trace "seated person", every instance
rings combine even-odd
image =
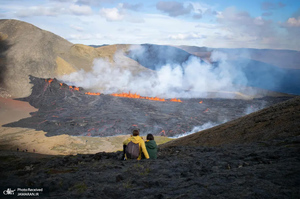
[[[145,143],[143,139],[139,135],[139,131],[137,130],[133,130],[133,136],[132,136],[123,142],[123,148],[125,159],[134,159],[141,160],[142,156],[142,152],[147,160],[148,158],[149,160],[149,155],[145,146]]]
[[[158,148],[156,143],[154,139],[154,136],[152,134],[148,134],[146,139],[148,140],[145,143],[146,148],[149,155],[150,159],[157,159],[157,148]]]

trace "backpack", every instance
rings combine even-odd
[[[136,159],[138,158],[140,153],[139,149],[139,145],[138,143],[136,144],[131,141],[127,144],[127,146],[125,151],[127,159]]]

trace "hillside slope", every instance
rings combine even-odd
[[[148,198],[152,199],[161,198],[205,198],[209,199],[222,198],[268,198],[272,199],[285,198],[299,198],[300,190],[300,164],[299,107],[300,101],[298,97],[215,128],[205,131],[165,144],[158,152],[158,159],[142,160],[123,160],[121,151],[113,153],[100,152],[95,154],[82,154],[66,156],[43,156],[39,154],[16,151],[0,151],[0,186],[6,188],[13,188],[16,184],[20,187],[43,187],[44,191],[39,195],[49,198],[94,198],[100,197],[106,199],[117,198]],[[202,146],[200,145],[214,145],[218,147]],[[121,140],[118,146],[122,146]]]
[[[240,118],[215,127],[171,141],[163,145],[162,148],[173,146],[217,146],[229,144],[243,144],[274,139],[283,139],[288,137],[299,136],[300,134],[300,96],[292,99],[261,110]]]
[[[40,29],[30,24],[15,20],[0,20],[1,45],[6,47],[2,49],[1,56],[2,60],[1,65],[2,77],[2,87],[5,87],[11,96],[27,96],[30,92],[28,74],[34,74],[43,77],[54,76],[57,68],[56,63],[56,58],[60,62],[65,62],[58,56],[72,47],[71,43],[54,34]],[[70,70],[74,71],[76,69],[71,67]]]
[[[121,45],[105,46],[97,48],[80,44],[73,44],[66,40],[50,32],[41,29],[31,24],[16,20],[6,20],[2,19],[0,22],[0,96],[5,97],[25,97],[30,95],[32,85],[29,84],[29,75],[43,78],[56,77],[74,72],[81,69],[88,71],[92,69],[94,58],[106,58],[112,62],[114,57],[115,52],[119,51],[126,50],[128,46]],[[138,66],[140,71],[143,67],[133,60],[120,54],[118,59],[123,59],[125,64],[130,65],[130,70],[135,70]]]

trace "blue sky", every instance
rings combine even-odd
[[[16,19],[31,23],[36,26],[54,33],[74,43],[79,43],[88,45],[117,44],[137,44],[146,43],[176,45],[185,45],[230,48],[259,48],[300,50],[300,0],[253,0],[249,1],[233,0],[167,1],[144,1],[140,0],[134,1],[124,0],[12,0],[1,0],[0,9],[0,19]]]

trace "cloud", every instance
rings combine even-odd
[[[202,18],[202,14],[194,14],[193,17],[195,19],[201,19]]]
[[[78,4],[87,5],[98,5],[102,3],[113,3],[117,0],[76,0],[77,5]]]
[[[217,24],[204,23],[200,23],[195,26],[197,28],[212,29],[216,29],[216,30],[221,28],[221,26]]]
[[[85,5],[81,6],[74,4],[65,4],[65,2],[61,2],[63,3],[52,4],[41,6],[32,6],[25,9],[23,8],[19,9],[16,13],[17,18],[18,17],[22,17],[43,16],[55,16],[70,14],[82,16],[85,15],[92,15],[93,13],[92,9],[88,6]]]
[[[122,8],[135,11],[139,11],[143,6],[143,4],[142,3],[132,4],[127,3],[123,3],[122,6]]]
[[[79,15],[89,15],[93,14],[93,13],[92,9],[88,6],[84,5],[80,6],[80,5],[73,4],[70,6],[70,10],[72,14]]]
[[[285,22],[283,23],[280,22],[279,24],[281,27],[290,28],[299,28],[300,26],[300,8]]]
[[[200,39],[206,38],[207,37],[202,34],[198,33],[188,33],[184,34],[180,33],[179,34],[171,35],[168,36],[169,39],[176,40],[185,40]]]
[[[120,11],[118,8],[102,8],[100,11],[100,15],[105,18],[106,18],[107,21],[122,21],[125,17],[126,16],[122,13]]]
[[[77,30],[78,32],[82,32],[83,30],[83,28],[78,26],[72,25],[70,25],[71,28]]]
[[[261,5],[261,9],[264,10],[273,10],[285,7],[286,5],[281,2],[277,3],[278,4],[271,2],[263,2]]]
[[[100,11],[100,15],[110,22],[117,21],[127,21],[133,23],[143,23],[144,21],[143,17],[135,15],[134,16],[127,12],[128,9],[138,9],[138,8],[140,4],[131,5],[129,4],[124,4],[120,3],[117,7],[113,8],[102,8]]]
[[[194,13],[193,18],[195,19],[199,19],[206,16],[216,16],[218,14],[217,11],[213,10],[215,9],[213,8],[209,5],[203,4],[205,3],[194,2],[190,2],[190,6],[191,4],[193,8],[191,12],[193,12]]]
[[[65,3],[65,2],[69,2],[73,3],[75,1],[73,0],[51,0],[51,1]]]
[[[193,9],[193,8],[192,4],[189,4],[185,7],[183,3],[181,3],[173,1],[160,1],[156,4],[156,8],[161,11],[168,14],[169,16],[176,17],[182,15],[190,14]]]
[[[262,13],[262,16],[272,16],[273,14],[273,12],[266,12]]]
[[[66,39],[73,40],[84,40],[99,39],[103,39],[104,37],[100,34],[72,34]]]
[[[232,38],[234,38],[238,40],[240,38],[244,38],[249,40],[251,38],[257,42],[272,42],[272,38],[275,36],[276,32],[273,27],[273,24],[271,20],[266,20],[261,17],[251,17],[249,13],[244,11],[239,11],[234,7],[230,7],[228,8],[227,8],[222,12],[218,15],[217,20],[218,22],[226,27],[228,32],[232,35]]]
[[[219,13],[217,11],[213,10],[211,8],[207,9],[204,13],[206,15],[210,15],[215,16]]]
[[[293,15],[284,22],[278,22],[279,26],[285,29],[287,34],[285,37],[286,42],[290,48],[295,48],[293,49],[299,50],[300,42],[300,37],[299,39],[300,31],[300,9],[298,9]]]
[[[286,21],[285,26],[290,27],[300,27],[300,17],[296,18],[290,18]]]
[[[16,16],[21,18],[23,17],[40,16],[57,16],[61,12],[61,8],[53,7],[47,7],[37,6],[33,6],[25,9],[20,9],[20,10],[16,12]]]

